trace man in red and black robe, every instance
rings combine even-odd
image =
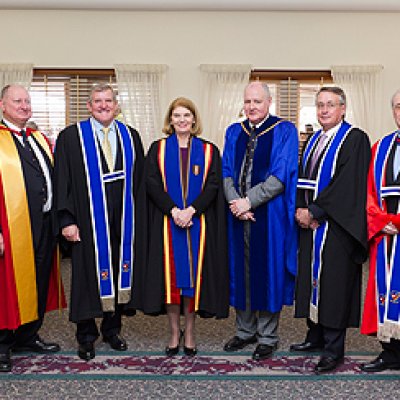
[[[58,264],[55,255],[55,238],[52,227],[52,156],[49,144],[43,135],[26,127],[26,123],[32,115],[30,97],[25,88],[17,85],[8,85],[2,89],[0,103],[3,114],[3,120],[0,126],[0,297],[2,305],[0,309],[0,372],[11,371],[10,351],[30,351],[44,353],[58,352],[60,348],[58,344],[45,342],[39,337],[38,332],[42,324],[45,311],[55,309],[64,305],[61,285],[58,274]]]
[[[370,247],[370,270],[361,329],[361,333],[369,335],[376,335],[381,343],[383,350],[378,357],[369,363],[362,365],[361,369],[366,372],[378,372],[390,369],[400,369],[400,244],[399,239],[400,223],[400,89],[392,96],[392,105],[393,115],[398,129],[380,140],[373,146],[372,155],[368,179],[367,215],[368,223],[368,236]]]

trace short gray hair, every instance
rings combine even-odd
[[[115,91],[111,85],[107,83],[97,83],[92,87],[89,95],[88,102],[91,103],[93,99],[93,94],[99,92],[111,91],[112,93],[114,102],[118,101],[117,100]]]
[[[320,88],[316,95],[316,99],[318,98],[319,94],[323,92],[327,92],[335,94],[339,96],[339,101],[341,105],[346,105],[346,96],[342,88],[335,86],[326,86]]]
[[[393,109],[394,106],[394,100],[397,95],[400,95],[400,89],[397,89],[396,91],[391,98],[391,105]]]

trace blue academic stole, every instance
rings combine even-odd
[[[313,199],[315,200],[318,196],[329,184],[335,172],[337,158],[343,143],[351,129],[351,125],[344,121],[329,144],[318,167],[317,176],[315,180],[305,179],[299,179],[297,189],[304,189],[313,190]],[[313,322],[318,323],[319,290],[320,288],[320,276],[323,266],[322,256],[329,227],[328,221],[323,221],[316,230],[313,231],[313,245],[312,254],[311,277],[311,286],[312,290],[310,302],[310,318]],[[305,168],[320,135],[322,131],[320,130],[313,135],[309,141],[304,151],[302,163],[303,169],[303,174],[305,174]]]
[[[124,166],[123,170],[109,173],[102,173],[101,152],[94,128],[89,119],[77,124],[81,145],[87,181],[91,220],[95,253],[95,262],[100,296],[102,303],[103,311],[114,311],[115,293],[113,279],[113,269],[117,267],[119,271],[118,294],[118,303],[125,303],[129,301],[132,281],[134,226],[134,202],[132,190],[132,180],[134,168],[135,154],[133,142],[127,127],[119,121],[115,121],[117,128],[117,134],[120,140]],[[111,248],[105,184],[117,180],[124,180],[123,199],[123,209],[121,229],[121,246],[119,266],[112,266]]]
[[[201,278],[205,246],[205,231],[206,227],[204,214],[192,217],[193,226],[184,229],[175,225],[171,216],[164,214],[163,231],[164,263],[166,298],[167,304],[171,304],[171,281],[175,272],[176,287],[180,289],[182,295],[195,298],[195,310],[198,310],[201,282]],[[179,209],[183,209],[189,206],[199,196],[203,189],[211,163],[213,149],[211,144],[206,143],[195,137],[191,137],[188,159],[186,193],[183,188],[182,168],[180,156],[180,150],[176,134],[172,134],[167,139],[163,139],[159,142],[158,161],[164,188]]]
[[[388,260],[388,235],[384,236],[377,246],[376,272],[376,287],[378,318],[378,337],[383,340],[393,337],[400,338],[394,334],[399,331],[400,303],[400,247],[399,234],[392,236],[392,250],[390,260]],[[381,209],[385,210],[386,206],[384,201],[385,197],[392,196],[400,197],[400,187],[385,186],[385,175],[389,154],[396,139],[397,132],[395,132],[385,137],[379,142],[374,163],[374,180],[378,203]],[[400,213],[400,201],[396,212]]]

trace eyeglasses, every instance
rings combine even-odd
[[[316,102],[316,106],[318,110],[326,108],[329,110],[331,110],[337,107],[343,105],[337,102],[332,102],[322,103],[318,102],[317,104]]]

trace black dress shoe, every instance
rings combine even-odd
[[[87,342],[85,343],[79,344],[78,351],[78,356],[82,359],[86,361],[88,361],[94,358],[95,357],[95,353],[94,344],[91,342]]]
[[[60,351],[60,347],[58,344],[54,343],[48,343],[44,342],[41,338],[39,338],[32,343],[20,345],[16,345],[13,349],[14,352],[18,352],[27,351],[45,354],[48,353],[54,353]]]
[[[127,349],[127,344],[125,339],[118,335],[114,335],[109,337],[104,337],[103,340],[104,342],[109,343],[110,347],[115,350],[120,351],[126,351]]]
[[[276,348],[277,347],[264,344],[258,344],[254,352],[253,351],[252,359],[258,361],[271,357]]]
[[[193,357],[197,354],[197,348],[195,348],[197,347],[191,348],[184,346],[184,353],[186,356]]]
[[[379,372],[391,369],[397,370],[400,369],[400,362],[388,362],[383,359],[379,356],[377,358],[369,363],[364,364],[360,366],[360,369],[365,372]]]
[[[306,341],[304,342],[290,345],[290,351],[293,352],[308,352],[319,351],[323,349],[323,345],[315,344],[311,342]]]
[[[12,368],[12,366],[10,356],[10,352],[5,352],[7,353],[0,353],[0,372],[10,372]]]
[[[315,366],[314,370],[317,374],[322,373],[329,372],[334,370],[343,362],[343,358],[336,359],[332,357],[326,356],[322,356],[320,360],[316,366]]]
[[[244,348],[245,347],[250,344],[256,343],[257,342],[257,338],[255,335],[250,338],[246,339],[242,339],[237,336],[235,336],[228,341],[224,346],[224,351],[231,352],[237,351]]]

